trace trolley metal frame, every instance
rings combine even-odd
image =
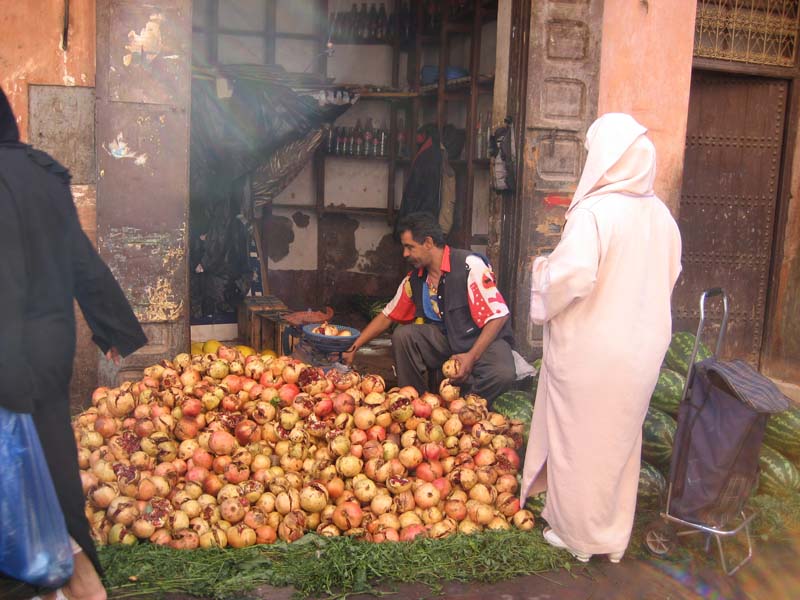
[[[675,536],[685,536],[695,534],[707,534],[706,551],[709,551],[712,538],[716,541],[722,568],[726,575],[731,576],[750,560],[753,555],[752,539],[750,533],[750,524],[757,513],[751,509],[740,511],[740,520],[734,528],[723,528],[687,521],[671,514],[670,507],[672,496],[672,480],[670,476],[665,510],[659,514],[668,527],[670,523],[680,525],[689,529],[674,532]],[[700,297],[700,318],[694,346],[689,363],[687,375],[680,403],[687,401],[691,387],[691,382],[696,359],[705,323],[705,304],[707,299],[722,295],[723,315],[714,355],[719,357],[728,321],[728,296],[722,288],[716,287],[704,291]],[[646,533],[645,541],[650,551],[658,555],[668,554],[674,546],[675,539],[671,530],[651,526]],[[726,559],[722,539],[736,535],[744,531],[748,549],[747,556],[732,568],[728,570],[728,563]]]

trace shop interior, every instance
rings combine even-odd
[[[448,242],[484,253],[488,242],[490,181],[489,177],[497,11],[497,1],[437,0],[387,0],[363,3],[327,0],[195,0],[193,4],[193,73],[190,182],[190,272],[192,341],[234,340],[261,350],[288,351],[302,337],[303,313],[359,329],[390,299],[407,268],[392,229],[402,205],[403,190],[417,159],[417,129],[429,124],[437,134],[449,166],[448,180],[455,191]],[[375,340],[377,356],[387,355],[386,340]]]

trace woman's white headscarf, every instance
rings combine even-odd
[[[585,143],[588,155],[581,177],[566,216],[585,198],[608,193],[623,193],[632,195],[649,196],[654,194],[653,187],[656,163],[655,149],[652,143],[646,136],[647,129],[629,115],[622,113],[608,113],[597,119],[588,130]]]

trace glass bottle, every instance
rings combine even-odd
[[[388,18],[385,5],[381,3],[378,15],[378,24],[376,34],[377,39],[380,41],[387,41],[389,38],[389,25]]]
[[[372,41],[376,41],[378,38],[378,19],[379,21],[377,7],[375,3],[371,3],[369,11],[368,26],[368,40]]]
[[[374,135],[372,119],[368,118],[365,125],[363,136],[363,156],[368,156],[372,153],[373,147],[373,137]]]
[[[349,16],[346,22],[346,30],[343,37],[344,41],[354,41],[357,37],[357,29],[359,21],[359,12],[356,3],[352,3],[351,10]]]
[[[485,132],[482,121],[480,113],[478,113],[477,117],[477,121],[475,135],[475,153],[474,155],[475,159],[480,159],[484,158],[483,154],[485,146],[485,142],[484,138]]]
[[[331,124],[326,124],[326,141],[327,153],[330,154],[333,152],[334,146],[334,129]]]
[[[401,117],[398,122],[397,139],[397,155],[400,157],[406,157],[406,131],[404,121],[405,120]]]
[[[336,127],[335,130],[335,140],[334,153],[341,156],[345,138],[344,132],[342,127]]]
[[[376,136],[376,141],[377,147],[376,156],[386,156],[386,141],[388,133],[387,134],[386,120],[382,121],[378,136]]]
[[[353,133],[354,142],[353,140],[353,150],[352,154],[356,156],[361,156],[363,149],[363,132],[360,119],[357,120]]]
[[[492,126],[491,111],[487,111],[486,116],[485,122],[484,151],[483,158],[490,158],[490,151],[492,132]]]

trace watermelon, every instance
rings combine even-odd
[[[519,450],[520,456],[524,457],[529,434],[532,417],[535,392],[531,393],[517,390],[512,390],[498,396],[491,405],[491,410],[504,416],[508,419],[520,420],[523,424],[523,447]]]
[[[504,393],[497,397],[493,402],[491,406],[491,410],[501,414],[510,419],[518,419],[530,425],[532,416],[534,400],[534,396],[528,392],[517,390],[513,390]]]
[[[689,332],[676,332],[672,337],[671,341],[664,360],[664,366],[685,376],[688,372],[689,362],[696,339],[695,335]],[[695,362],[701,361],[712,356],[707,347],[701,342],[699,346]]]
[[[800,459],[800,407],[793,406],[787,410],[781,413],[771,415],[768,419],[764,436],[764,443],[782,453],[783,455],[793,459]]]
[[[542,492],[534,496],[529,496],[526,500],[524,508],[532,512],[536,515],[540,515],[545,505],[546,499],[546,492]]]
[[[671,457],[673,444],[677,425],[676,421],[666,413],[651,406],[648,410],[643,426],[642,459],[657,466],[668,465]]]
[[[667,368],[662,368],[655,388],[651,397],[650,406],[654,407],[672,416],[676,416],[682,396],[685,382],[685,377],[679,373]]]
[[[660,471],[650,464],[642,460],[640,471],[637,501],[637,505],[647,508],[656,508],[662,506],[666,499],[667,487],[667,481]]]
[[[776,496],[781,496],[800,490],[800,471],[784,456],[779,452],[768,446],[762,445],[759,459],[760,469],[759,492],[765,494]]]

